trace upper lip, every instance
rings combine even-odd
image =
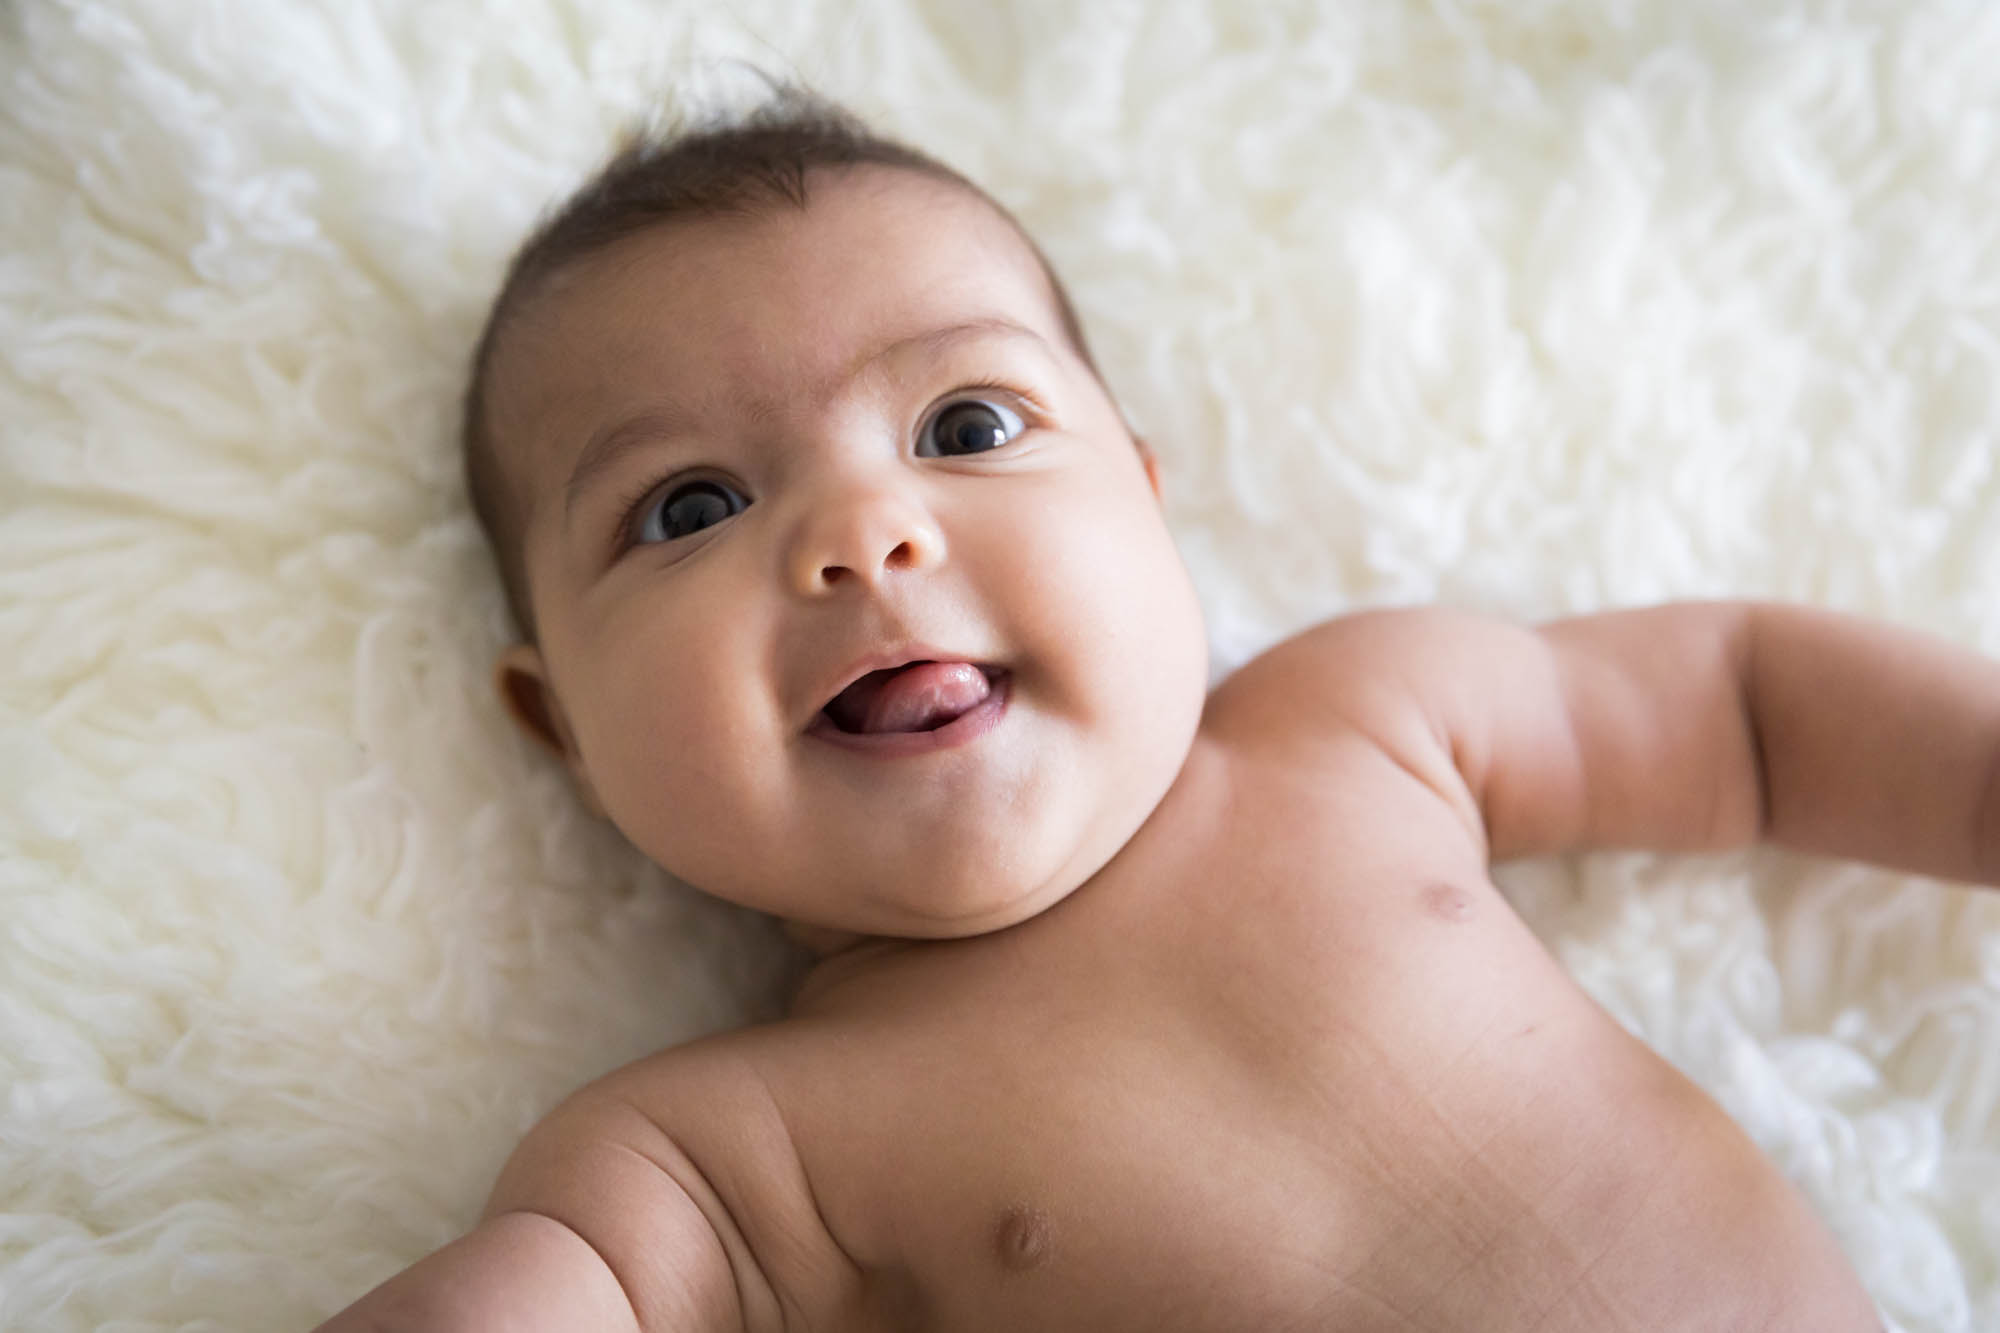
[[[835,698],[863,677],[875,671],[899,668],[919,662],[964,662],[978,667],[990,680],[998,674],[1000,668],[975,657],[922,644],[907,644],[895,648],[872,653],[850,662],[831,679],[832,683],[820,688],[807,724],[819,716]]]

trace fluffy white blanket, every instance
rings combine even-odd
[[[1881,615],[2000,651],[2000,7],[1968,0],[1326,0],[1319,4],[733,0],[727,7],[614,0],[17,1],[0,7],[0,1268],[0,1327],[43,1330],[263,1330],[305,1327],[466,1225],[516,1137],[564,1091],[621,1061],[767,1007],[787,959],[763,924],[670,887],[583,815],[489,699],[500,602],[461,495],[450,433],[468,342],[511,244],[639,111],[703,85],[722,56],[797,73],[968,170],[1016,207],[1070,277],[1110,378],[1163,457],[1173,523],[1206,601],[1219,671],[1304,623],[1363,604],[1440,600],[1524,618],[1699,594],[1771,594]],[[1502,878],[1548,943],[1602,1003],[1715,1093],[1831,1220],[1897,1330],[2000,1330],[2000,897],[1767,853],[1695,862],[1611,856],[1510,868]]]

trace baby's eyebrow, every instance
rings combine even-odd
[[[565,487],[565,523],[579,498],[602,474],[608,473],[629,451],[667,435],[685,433],[693,415],[669,400],[596,431],[580,451]],[[1005,316],[981,316],[945,326],[898,337],[859,356],[840,378],[850,383],[874,364],[900,353],[919,350],[932,358],[957,341],[997,335],[1030,339],[1046,348],[1048,342],[1033,329]]]

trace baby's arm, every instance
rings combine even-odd
[[[1390,612],[1351,618],[1317,630],[1341,716],[1361,726],[1461,807],[1482,831],[1492,859],[1585,847],[1724,848],[1762,837],[1808,851],[1852,857],[1964,881],[2000,883],[2000,665],[1939,639],[1832,613],[1776,604],[1680,604],[1559,621],[1533,630],[1446,612]]]
[[[582,1236],[543,1214],[508,1211],[488,1218],[470,1232],[378,1287],[320,1327],[314,1333],[455,1333],[504,1329],[553,1333],[570,1329],[636,1333],[641,1326],[615,1275]]]
[[[714,1204],[711,1190],[661,1130],[624,1103],[585,1091],[536,1127],[511,1158],[476,1229],[373,1290],[314,1333],[638,1333],[641,1329],[715,1333],[744,1327],[729,1254],[696,1197]]]

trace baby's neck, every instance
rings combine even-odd
[[[782,923],[787,937],[806,949],[821,961],[863,944],[877,937],[787,920]]]

